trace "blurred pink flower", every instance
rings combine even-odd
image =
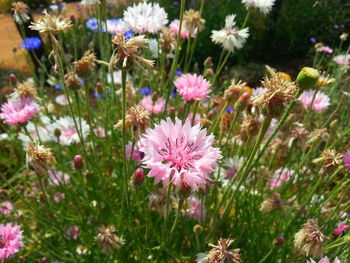
[[[192,196],[188,198],[189,207],[186,214],[186,215],[198,221],[202,221],[205,217],[206,213],[206,209],[204,207],[202,212],[201,207],[202,201],[197,198],[193,196]],[[203,219],[202,217],[203,215]]]
[[[124,34],[127,30],[128,32],[128,27],[126,23],[122,20],[124,19],[108,19],[106,22],[107,32],[110,34],[114,35],[118,33],[120,34]]]
[[[318,47],[317,51],[325,53],[332,54],[333,53],[333,49],[328,46],[323,46],[319,48]]]
[[[94,131],[97,136],[101,138],[105,137],[105,132],[104,128],[100,127],[96,127],[98,128],[94,128]]]
[[[350,54],[345,54],[347,55],[339,55],[333,58],[333,61],[340,65],[348,65],[350,62]]]
[[[214,135],[206,135],[206,129],[203,129],[199,124],[192,126],[188,120],[183,124],[177,117],[174,124],[170,118],[165,119],[167,120],[163,120],[153,129],[148,129],[139,141],[140,149],[144,154],[142,161],[146,168],[150,169],[148,176],[155,178],[155,183],[163,182],[164,186],[171,183],[180,188],[197,190],[197,188],[205,189],[208,182],[210,173],[214,171],[218,159],[222,158],[220,150],[213,147]]]
[[[1,106],[1,110],[0,119],[4,119],[4,123],[6,123],[10,125],[15,125],[20,123],[24,123],[29,120],[39,112],[39,105],[30,98],[29,97],[26,97],[17,99],[14,100],[10,100],[6,103]]]
[[[193,124],[195,125],[199,123],[200,123],[201,119],[201,118],[200,114],[196,114],[195,117],[194,122]],[[188,119],[191,123],[193,118],[193,114],[192,112],[188,114],[187,121]]]
[[[140,163],[143,156],[143,154],[139,149],[139,144],[137,143],[135,144],[133,152],[132,157],[131,156],[132,147],[132,143],[130,141],[126,146],[125,150],[126,154],[126,157],[129,158],[131,157],[131,159],[135,161]]]
[[[284,182],[289,181],[292,176],[294,172],[293,170],[290,170],[286,168],[280,168],[275,171],[275,172],[270,183],[270,188],[277,188],[281,186]]]
[[[79,227],[77,225],[67,228],[66,233],[68,236],[76,240],[78,238],[79,232]]]
[[[59,186],[57,185],[64,184],[68,184],[70,183],[70,179],[69,175],[61,171],[48,170],[49,182],[52,185]]]
[[[66,98],[65,94],[60,94],[62,95],[58,95],[55,99],[55,102],[60,105],[63,106],[65,106],[69,104],[67,97]]]
[[[348,152],[344,153],[344,162],[345,166],[349,171],[350,169],[350,151],[346,151]]]
[[[58,203],[60,200],[65,198],[65,194],[63,193],[58,193],[54,195],[53,198],[54,202]]]
[[[23,243],[21,242],[22,238],[22,232],[20,228],[20,226],[13,225],[10,223],[6,224],[0,224],[0,238],[1,242],[0,249],[0,261],[3,262],[3,261],[19,251],[19,248],[23,246]]]
[[[11,213],[14,207],[13,207],[12,203],[8,201],[3,201],[5,202],[0,203],[0,213],[5,214],[3,215],[7,215]]]
[[[209,82],[200,75],[195,74],[191,74],[187,73],[189,74],[185,74],[180,77],[176,79],[174,83],[177,89],[177,92],[181,95],[183,99],[187,101],[194,100],[202,100],[206,98],[206,97],[209,93],[210,82]]]
[[[169,27],[173,34],[178,35],[179,33],[180,22],[177,18],[170,23]],[[181,32],[180,38],[185,39],[189,38],[190,32],[182,25]],[[193,39],[196,36],[196,32],[193,32],[191,36]]]
[[[321,259],[317,262],[320,263],[332,263],[329,259],[328,257],[325,257]],[[334,263],[340,263],[340,260],[336,257],[333,262]],[[312,259],[310,259],[310,262],[308,259],[307,263],[318,263]]]
[[[148,111],[152,114],[158,114],[163,112],[165,108],[165,100],[162,98],[158,98],[155,102],[153,101],[151,96],[146,96],[140,101],[139,105]]]
[[[312,110],[319,111],[323,111],[321,110],[327,109],[330,104],[330,98],[324,93],[320,91],[317,93],[312,105]],[[301,95],[298,100],[303,104],[305,108],[310,108],[310,107],[314,94],[315,91],[311,90],[307,90],[309,91],[304,91]]]
[[[346,222],[341,222],[337,225],[337,227],[335,230],[334,229],[332,233],[334,237],[338,237],[345,231],[350,227],[344,223]]]

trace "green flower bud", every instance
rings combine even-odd
[[[316,85],[317,81],[319,77],[319,72],[315,69],[308,67],[304,67],[299,73],[297,77],[297,82],[301,90],[306,90],[311,88]]]

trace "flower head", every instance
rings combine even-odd
[[[45,148],[44,146],[34,142],[29,142],[29,143],[26,149],[26,159],[27,165],[33,168],[37,173],[41,174],[45,174],[46,171],[49,165],[54,165],[56,164],[56,160],[52,153],[50,148]]]
[[[186,215],[198,221],[202,221],[205,218],[206,214],[206,210],[204,207],[202,211],[202,201],[194,196],[190,196],[192,197],[189,197],[188,202],[189,206],[186,212]]]
[[[166,121],[162,120],[154,129],[148,129],[139,142],[140,149],[145,155],[142,161],[146,168],[150,168],[149,177],[155,177],[155,183],[163,182],[164,185],[171,183],[180,188],[191,188],[195,190],[199,187],[205,189],[207,184],[210,179],[209,174],[214,171],[218,159],[221,159],[220,149],[212,147],[214,138],[213,135],[206,136],[206,129],[201,129],[199,124],[192,127],[189,121],[184,124],[177,118],[174,124],[171,119],[167,117]]]
[[[89,6],[90,5],[96,5],[100,4],[100,0],[82,0],[81,3],[81,5]]]
[[[152,98],[152,96],[146,96],[140,101],[139,105],[150,113],[153,114],[159,114],[163,112],[165,108],[165,101],[163,98],[159,98],[154,101]]]
[[[24,39],[23,38],[21,45],[21,47],[31,51],[32,50],[34,50],[39,49],[42,43],[41,39],[38,37],[28,37]]]
[[[326,170],[331,171],[336,169],[342,162],[342,158],[343,156],[335,150],[333,149],[327,149],[322,152],[320,157],[313,160],[314,163],[322,162]]]
[[[78,238],[79,232],[79,227],[77,225],[73,225],[75,226],[68,227],[66,231],[66,233],[68,236],[69,237],[75,240]]]
[[[282,186],[283,183],[289,181],[292,176],[294,172],[293,170],[290,170],[286,168],[280,168],[276,170],[269,185],[271,189],[272,188],[277,188],[281,186]]]
[[[197,32],[202,31],[204,27],[205,21],[201,16],[200,12],[196,11],[192,9],[188,9],[190,10],[185,11],[183,19],[183,26],[189,33],[191,35],[195,34]]]
[[[350,170],[350,151],[346,151],[348,152],[344,153],[344,157],[343,155],[344,160],[344,164],[347,169]]]
[[[20,247],[24,246],[23,245],[22,240],[22,232],[20,228],[20,226],[13,225],[10,223],[6,224],[0,224],[0,260],[3,261],[19,251]]]
[[[16,125],[18,124],[27,122],[29,120],[39,112],[39,105],[30,98],[28,97],[23,97],[25,98],[20,98],[12,100],[10,100],[6,103],[1,106],[1,109],[0,118],[4,120],[4,123],[6,123],[10,125]]]
[[[97,19],[98,18],[92,17],[94,18],[89,18],[86,22],[86,27],[95,32],[98,32],[99,28],[99,23]],[[106,26],[103,21],[101,24],[101,30],[102,32],[106,32]]]
[[[341,222],[337,225],[336,229],[334,229],[332,233],[334,237],[338,237],[350,227],[344,223],[346,222]]]
[[[259,9],[263,14],[267,14],[271,11],[272,7],[274,4],[275,0],[242,0],[242,2],[246,7],[248,9]]]
[[[8,201],[3,201],[5,202],[0,203],[0,213],[5,214],[3,215],[7,215],[11,213],[14,208],[12,203]]]
[[[320,263],[332,263],[330,259],[327,257],[325,257],[321,259],[317,262]],[[333,262],[334,263],[340,263],[340,260],[336,257]],[[310,259],[310,262],[308,259],[307,263],[318,263],[312,259]]]
[[[296,248],[300,249],[300,251],[307,255],[311,254],[311,255],[316,257],[320,257],[324,254],[323,253],[324,242],[326,238],[319,228],[318,229],[317,220],[313,219],[309,219],[306,223],[302,225],[302,229],[294,235],[294,244]]]
[[[118,33],[121,34],[123,34],[129,30],[127,29],[129,29],[127,25],[124,21],[123,19],[119,18],[116,18],[112,19],[108,19],[106,23],[107,32],[110,34],[114,35]]]
[[[35,86],[32,82],[28,81],[23,82],[19,83],[18,83],[14,91],[11,95],[12,97],[16,97],[25,98],[25,97],[36,98],[37,96],[37,90]]]
[[[58,186],[61,184],[69,184],[70,182],[70,176],[67,174],[61,171],[49,170],[48,169],[49,182],[51,185]]]
[[[65,116],[67,117],[62,117],[58,119],[55,123],[48,125],[47,129],[53,132],[55,129],[59,129],[61,133],[59,137],[58,142],[62,145],[69,145],[80,142],[80,138],[74,122],[73,118],[69,116]],[[86,121],[85,120],[81,118],[82,119],[76,119],[76,122],[79,127],[81,131],[81,134],[84,140],[88,135],[90,130],[88,125]]]
[[[349,65],[350,63],[350,54],[345,54],[347,55],[339,55],[334,57],[333,60],[336,63],[343,66],[345,65]]]
[[[144,33],[156,33],[165,27],[168,22],[168,16],[164,9],[160,7],[158,3],[152,3],[142,2],[129,7],[124,11],[124,17],[123,19],[129,28],[131,28],[134,32],[143,34]]]
[[[319,111],[323,111],[321,110],[327,109],[330,104],[330,98],[324,93],[320,91],[318,91],[315,97],[315,99],[314,96],[316,91],[311,90],[307,90],[302,93],[298,99],[304,106],[304,107],[309,109],[310,108],[310,106],[312,110]],[[314,101],[312,102],[313,98],[314,98]],[[311,106],[311,102],[312,104],[312,108]]]
[[[11,10],[13,11],[13,17],[15,21],[19,24],[22,24],[30,20],[29,13],[29,9],[28,5],[22,2],[15,2],[11,4],[13,5],[12,6]]]
[[[211,37],[212,41],[216,44],[220,44],[226,50],[230,52],[234,52],[235,49],[241,49],[249,36],[249,30],[248,28],[240,29],[236,26],[235,17],[235,15],[228,15],[225,20],[225,26],[223,29],[219,30],[213,30],[212,33]]]
[[[44,16],[40,18],[37,22],[33,23],[33,21],[31,26],[28,27],[32,29],[32,30],[36,30],[43,33],[44,32],[55,33],[71,27],[72,25],[71,21],[60,16],[50,15],[44,9],[44,13],[43,11]]]
[[[116,231],[115,227],[113,225],[106,227],[102,226],[98,228],[98,233],[95,239],[97,243],[101,246],[102,250],[107,253],[120,248],[125,242],[125,240],[119,237],[114,234]]]
[[[179,34],[180,26],[180,21],[177,19],[176,19],[172,21],[169,26],[170,30],[172,31],[174,35],[178,35]],[[186,39],[190,37],[194,37],[196,36],[196,32],[192,32],[192,34],[182,25],[180,37],[183,39]]]
[[[75,69],[77,73],[77,75],[83,79],[86,79],[90,77],[93,73],[95,69],[96,65],[95,63],[96,59],[96,55],[92,52],[89,50],[87,50],[84,54],[82,58],[78,61],[74,62]],[[66,79],[66,81],[69,81],[69,79]],[[75,74],[73,73],[72,73],[73,75]]]
[[[175,80],[174,84],[175,84],[177,91],[182,97],[183,99],[187,101],[194,100],[202,100],[206,98],[210,91],[209,89],[210,85],[210,82],[205,79],[200,75],[194,74],[189,74],[189,73],[183,75]]]
[[[226,239],[220,238],[218,241],[218,245],[216,245],[209,243],[209,244],[213,249],[209,251],[208,256],[208,263],[226,263],[230,262],[237,263],[241,263],[242,261],[239,254],[240,250],[241,249],[229,249],[229,248],[234,241],[233,239]]]

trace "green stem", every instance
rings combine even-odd
[[[127,210],[128,210],[129,206],[129,202],[128,187],[127,182],[128,180],[126,172],[126,156],[125,152],[126,144],[126,125],[125,121],[126,113],[126,82],[127,72],[124,70],[122,70],[122,146],[123,154],[122,152],[123,160],[123,168],[124,188],[124,193]]]

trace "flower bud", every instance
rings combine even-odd
[[[55,128],[54,131],[54,136],[58,138],[61,136],[61,130],[59,128]]]
[[[236,102],[234,106],[235,110],[238,112],[242,112],[246,109],[249,99],[249,94],[245,92]]]
[[[340,40],[345,41],[348,39],[349,35],[348,33],[342,33],[340,36]]]
[[[73,13],[70,17],[71,22],[74,24],[76,22],[76,18],[74,14]]]
[[[74,71],[71,70],[67,72],[67,73],[64,77],[65,85],[66,83],[67,88],[71,89],[75,91],[81,88],[81,83],[78,77],[74,72]]]
[[[204,62],[204,66],[207,67],[212,67],[213,65],[212,61],[212,57],[210,56],[206,58]]]
[[[200,125],[204,127],[204,128],[208,128],[211,124],[211,121],[207,119],[203,118],[201,118],[200,123]]]
[[[207,117],[208,119],[212,119],[214,114],[213,113],[211,110],[209,113],[208,111]]]
[[[16,85],[17,79],[16,75],[12,73],[12,74],[9,75],[9,80],[11,85]]]
[[[81,155],[75,155],[73,161],[75,170],[76,169],[82,169],[84,165],[84,161]]]
[[[153,92],[152,95],[152,101],[155,102],[157,101],[158,97],[159,97],[157,92]]]
[[[96,88],[97,92],[100,96],[103,95],[103,87],[102,83],[98,82],[97,81]]]
[[[285,238],[282,236],[278,236],[280,237],[276,237],[275,240],[275,245],[278,246],[282,246],[284,244]]]
[[[205,69],[204,73],[204,77],[208,79],[209,78],[210,78],[214,76],[214,72],[212,68],[209,68]]]
[[[201,225],[197,224],[193,227],[193,232],[197,235],[201,234],[203,230],[203,227]]]
[[[137,168],[134,173],[133,176],[133,182],[135,186],[141,186],[144,182],[144,170],[141,168]]]
[[[174,107],[169,107],[168,112],[169,116],[173,117],[174,115],[175,117],[176,109],[175,107]]]
[[[284,104],[282,99],[277,96],[275,96],[270,99],[268,104],[264,106],[266,107],[264,109],[266,115],[272,118],[278,118],[283,114],[284,110]]]
[[[308,67],[304,67],[299,73],[296,80],[301,90],[306,90],[311,88],[316,84],[319,77],[319,72],[315,69]]]

